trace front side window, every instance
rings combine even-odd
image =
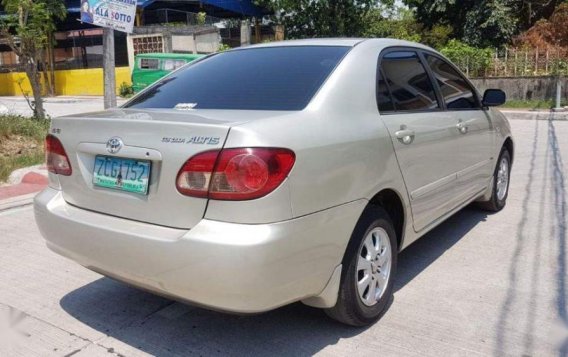
[[[167,108],[172,109],[179,105],[191,103],[193,108],[200,109],[284,110],[300,110],[304,108],[351,47],[343,46],[285,46],[237,50],[220,53],[190,65],[171,75],[166,77],[131,101],[124,107],[131,108]]]
[[[438,109],[440,108],[434,89],[429,77],[416,52],[412,51],[396,51],[385,54],[382,58],[379,71],[378,92],[379,109],[381,112],[390,111],[420,111]],[[390,104],[388,98],[391,98]]]
[[[450,64],[438,57],[431,55],[426,55],[427,62],[435,77],[440,88],[440,90],[446,104],[447,109],[452,110],[468,110],[480,108],[474,89],[469,84],[462,75],[453,68]]]

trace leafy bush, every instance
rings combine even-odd
[[[200,12],[198,13],[197,14],[197,25],[205,25],[207,17],[207,16],[206,12]]]
[[[134,95],[134,91],[132,85],[127,84],[126,82],[122,82],[119,88],[119,95],[124,98],[128,98]]]
[[[220,43],[218,48],[218,52],[221,52],[226,51],[232,48],[230,46],[226,44]]]
[[[552,60],[551,73],[556,76],[564,76],[568,75],[568,60],[559,58]]]
[[[454,39],[449,41],[440,51],[443,54],[456,64],[460,69],[471,77],[484,76],[487,71],[490,67],[492,63],[493,51],[489,48],[476,48]]]

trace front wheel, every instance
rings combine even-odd
[[[485,202],[480,202],[481,207],[486,210],[496,212],[501,210],[505,206],[508,195],[511,164],[511,157],[509,151],[505,148],[501,151],[493,177],[493,185],[491,198]]]
[[[371,207],[366,209],[356,226],[347,249],[343,263],[344,269],[342,273],[341,282],[336,305],[325,311],[329,316],[343,323],[354,326],[365,326],[377,320],[385,311],[392,297],[393,285],[393,279],[396,270],[398,250],[396,236],[391,220],[387,213],[380,207]]]

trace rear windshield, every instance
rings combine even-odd
[[[141,94],[124,106],[128,108],[176,108],[215,109],[280,110],[300,110],[305,107],[322,84],[350,48],[343,46],[300,46],[296,47],[274,47],[231,51],[218,54],[189,66],[163,79],[157,84]]]

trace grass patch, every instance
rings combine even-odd
[[[41,120],[25,117],[13,115],[0,115],[0,140],[16,135],[32,138],[41,141],[43,141],[49,129],[50,121],[48,120]]]
[[[13,171],[17,169],[42,163],[44,160],[44,151],[43,142],[49,128],[49,120],[39,120],[25,117],[10,115],[0,115],[0,182],[5,182]]]
[[[555,107],[555,100],[509,100],[501,107],[505,108],[522,109],[551,109]],[[568,101],[564,99],[561,102],[561,106],[565,106],[568,105]]]
[[[5,182],[13,171],[21,168],[39,164],[44,162],[44,151],[42,146],[42,149],[27,154],[19,155],[8,157],[0,157],[0,182]]]

